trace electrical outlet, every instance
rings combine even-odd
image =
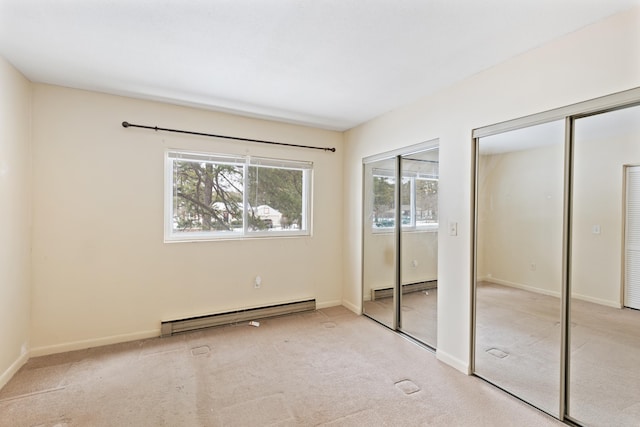
[[[254,287],[255,289],[259,289],[261,286],[262,280],[261,276],[257,276],[254,283]]]

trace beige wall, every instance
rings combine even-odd
[[[440,176],[439,189],[440,231],[438,241],[438,358],[465,372],[469,370],[471,333],[471,234],[472,212],[471,202],[472,146],[471,135],[472,129],[640,86],[640,7],[588,27],[478,74],[472,78],[375,119],[348,132],[346,137],[344,226],[345,276],[344,304],[356,311],[361,309],[362,300],[361,253],[362,182],[361,164],[364,157],[436,138],[440,140]],[[458,223],[458,236],[451,236],[446,232],[449,221]]]
[[[564,161],[564,148],[561,139],[559,144],[540,148],[479,157],[482,179],[479,183],[478,243],[478,278],[485,280],[560,297],[562,277],[562,237]],[[607,126],[608,114],[577,120],[574,156],[572,223],[572,297],[614,307],[621,307],[623,223],[623,176],[624,164],[640,164],[639,124],[614,122]],[[599,127],[582,125],[596,119]],[[600,227],[600,233],[593,232],[595,226]]]
[[[364,251],[365,264],[363,285],[364,289],[364,300],[370,300],[371,290],[395,287],[395,254],[396,238],[394,232],[374,232],[370,229],[365,231],[368,235],[365,240]],[[404,231],[402,235],[402,258],[401,263],[402,270],[401,275],[403,284],[407,284],[433,280],[437,280],[437,243],[438,235],[437,231]]]
[[[639,108],[635,107],[635,117],[628,117],[626,123],[613,123],[604,131],[596,132],[592,124],[596,121],[604,126],[610,118],[628,113],[623,111],[576,120],[576,128],[574,166],[572,268],[572,295],[577,298],[614,307],[621,307],[623,298],[621,293],[623,242],[624,165],[640,165],[640,121],[638,115]],[[600,226],[600,233],[593,233],[594,226]]]
[[[560,297],[562,286],[562,271],[564,180],[564,147],[563,134],[559,133],[558,143],[538,148],[492,155],[480,156],[478,190],[478,279],[502,284]]]
[[[33,158],[35,175],[33,246],[33,318],[32,341],[34,355],[158,335],[161,321],[172,319],[315,297],[320,307],[340,304],[342,299],[342,133],[333,132],[52,86],[37,84],[34,88]],[[174,148],[311,161],[314,165],[313,198],[313,233],[311,237],[184,243],[163,243],[164,153],[167,148]],[[121,121],[237,136],[337,148],[336,153],[236,142],[122,127]],[[253,289],[256,275],[262,276],[262,288]]]
[[[5,384],[27,359],[29,348],[30,305],[31,241],[31,210],[32,206],[30,122],[31,118],[31,91],[29,82],[0,56],[0,199],[2,204],[0,208],[0,326],[0,388]]]

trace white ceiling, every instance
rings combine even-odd
[[[519,54],[613,14],[640,4],[640,0],[211,0],[0,0],[0,54],[33,81],[169,102],[338,130],[348,129],[472,75]]]

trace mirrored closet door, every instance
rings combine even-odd
[[[586,426],[639,426],[640,419],[640,88],[474,131],[475,147],[474,310],[473,373],[559,419]]]
[[[640,426],[640,106],[575,119],[574,127],[570,270],[571,275],[569,376],[567,414],[581,424],[592,426]]]
[[[396,312],[397,298],[395,286],[397,273],[397,239],[395,234],[396,208],[398,196],[396,183],[397,167],[397,161],[395,157],[383,159],[364,164],[363,184],[364,188],[363,225],[363,311],[368,316],[388,327],[393,329],[397,328]]]
[[[438,284],[437,280],[438,218],[438,149],[434,149],[401,156],[400,160],[402,180],[400,197],[401,201],[402,219],[400,242],[400,259],[402,292],[400,292],[400,314],[399,329],[409,335],[433,347],[436,346],[437,304]]]
[[[477,172],[476,306],[475,325],[475,373],[546,412],[558,417],[560,412],[561,311],[563,222],[564,119],[478,139]]]
[[[431,347],[436,348],[437,289],[438,191],[439,170],[437,144],[431,142],[364,160],[363,180],[363,314],[392,329],[406,334]]]

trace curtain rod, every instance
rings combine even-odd
[[[149,126],[133,124],[123,120],[122,125],[125,128],[134,127],[159,131],[187,134],[217,138],[229,139],[243,141],[276,145],[319,150],[335,152],[336,148],[310,146],[295,144],[271,141],[262,140],[238,137],[229,136],[213,134],[198,132],[175,129],[156,127],[158,126]]]

